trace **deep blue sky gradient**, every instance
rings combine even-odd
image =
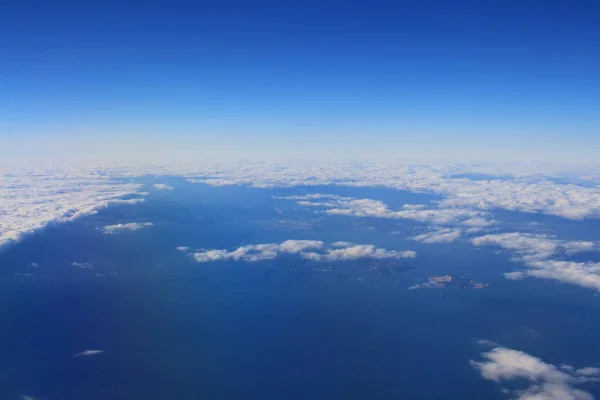
[[[343,152],[343,141],[371,151],[408,148],[427,156],[432,143],[451,145],[457,156],[466,145],[506,153],[535,149],[570,149],[576,156],[600,145],[600,3],[591,1],[308,1],[92,2],[49,2],[3,1],[0,20],[0,136],[10,139],[60,135],[150,137],[157,142],[175,137],[217,143],[214,134],[229,141],[276,143],[275,148],[316,139]]]

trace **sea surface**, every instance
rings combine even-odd
[[[372,188],[317,187],[274,189],[256,189],[237,186],[213,187],[172,178],[156,181],[147,177],[148,201],[134,205],[114,205],[72,222],[54,225],[0,251],[0,400],[14,400],[26,395],[36,400],[313,399],[504,399],[500,385],[484,380],[468,361],[480,359],[482,350],[475,341],[482,339],[527,352],[554,364],[569,364],[580,367],[596,365],[600,360],[600,301],[591,290],[544,280],[509,281],[501,274],[518,268],[507,253],[466,243],[422,244],[409,239],[428,230],[426,225],[413,221],[324,215],[313,207],[300,207],[296,202],[276,197],[312,193],[325,193],[382,200],[395,209],[404,204],[425,204],[438,199],[434,196]],[[322,271],[323,262],[313,263],[289,256],[255,263],[229,261],[198,263],[175,247],[188,246],[197,249],[234,249],[242,245],[279,242],[289,239],[347,241],[399,250],[416,250],[418,258],[394,261],[394,271],[369,270],[369,263],[356,261],[328,263],[332,271]],[[556,218],[504,212],[505,229],[532,224],[567,239],[599,239],[600,227],[586,222],[574,223]],[[433,275],[458,275],[489,284],[486,289],[407,289]],[[152,222],[153,226],[142,230],[108,235],[100,230],[107,225],[132,222]],[[154,190],[150,184],[161,182],[176,187],[171,191]],[[87,350],[103,350],[94,356],[73,356]],[[600,397],[598,386],[584,388]]]

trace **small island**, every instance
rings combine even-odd
[[[457,289],[481,289],[487,287],[488,285],[480,282],[476,282],[472,279],[461,277],[457,277],[450,275],[442,275],[438,276],[430,276],[426,282],[412,286],[408,289],[431,288],[438,288],[451,287]]]

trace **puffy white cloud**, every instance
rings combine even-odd
[[[542,261],[532,261],[527,263],[530,269],[519,271],[523,278],[527,276],[554,280],[565,283],[573,284],[600,291],[600,263],[584,262],[577,262],[550,260],[544,260]],[[517,279],[517,275],[509,275],[508,278],[513,279]]]
[[[539,235],[520,233],[513,233],[495,234],[476,237],[471,240],[476,246],[487,245],[495,245],[515,253],[514,261],[521,262],[529,269],[511,272],[504,274],[507,279],[518,280],[527,277],[534,277],[554,280],[593,289],[600,291],[600,263],[586,262],[576,262],[550,259],[564,254],[568,255],[580,252],[595,251],[600,251],[600,244],[587,241],[563,241],[544,235]]]
[[[326,247],[323,241],[307,240],[288,240],[281,243],[273,243],[242,246],[232,251],[217,249],[190,252],[185,248],[177,248],[188,253],[198,262],[207,262],[227,260],[254,262],[273,259],[282,254],[295,254],[303,258],[316,261],[352,260],[362,258],[389,259],[412,258],[416,257],[416,251],[402,251],[388,250],[369,245],[357,245],[345,242],[335,242]]]
[[[450,243],[455,241],[461,238],[462,234],[460,229],[443,228],[431,231],[424,234],[413,237],[414,240],[419,241],[425,243]]]
[[[559,240],[544,234],[534,234],[514,232],[512,233],[492,234],[478,237],[472,239],[473,244],[477,246],[486,245],[495,245],[514,252],[521,256],[525,260],[533,260],[546,259],[558,253],[573,254],[582,252],[595,251],[600,250],[600,244],[588,241],[565,241]]]
[[[519,381],[525,384],[525,389],[505,389],[506,393],[510,394],[513,399],[521,400],[592,400],[593,396],[588,392],[575,388],[579,384],[599,381],[600,375],[600,369],[591,367],[577,369],[568,365],[555,366],[529,354],[519,351],[502,347],[496,347],[482,354],[483,361],[471,361],[471,365],[478,370],[483,378],[500,383],[504,381]]]
[[[101,229],[106,234],[111,234],[123,232],[128,231],[136,231],[145,228],[153,226],[153,223],[148,222],[144,223],[137,223],[131,222],[133,223],[118,224],[106,226]]]
[[[477,237],[472,239],[472,243],[476,246],[491,245],[498,246],[504,249],[512,251],[516,253],[526,260],[541,259],[545,259],[557,253],[560,247],[560,241],[553,239],[546,235],[521,233],[517,232],[511,233],[493,234]]]
[[[321,241],[309,240],[288,240],[281,243],[276,243],[252,245],[248,245],[240,247],[232,251],[214,249],[205,251],[200,251],[192,253],[193,258],[198,262],[206,262],[231,259],[237,261],[244,261],[253,262],[266,260],[276,258],[280,253],[297,254],[307,250],[313,250],[322,248],[325,244]]]
[[[401,252],[379,248],[372,245],[353,245],[345,248],[328,249],[325,254],[322,254],[321,257],[326,260],[346,260],[364,258],[388,259],[409,258],[416,258],[416,252],[410,250]]]
[[[153,187],[160,190],[172,190],[175,188],[171,186],[166,184],[154,184]]]

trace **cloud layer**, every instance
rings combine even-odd
[[[480,165],[387,163],[346,163],[334,162],[306,163],[299,162],[282,164],[272,163],[249,163],[199,167],[186,169],[190,181],[215,185],[232,185],[237,184],[261,187],[336,185],[373,187],[382,186],[400,190],[437,194],[443,197],[439,208],[466,208],[487,211],[497,209],[554,215],[570,219],[579,219],[600,216],[600,186],[559,183],[553,178],[565,175],[560,172],[566,166],[506,165]],[[591,182],[599,182],[600,165],[581,165],[579,169],[579,177],[588,177]],[[486,179],[467,179],[467,174],[475,172],[484,172],[491,176]],[[577,166],[571,166],[570,176],[576,175]],[[457,178],[457,172],[463,175]]]
[[[217,249],[198,251],[193,251],[188,247],[180,247],[176,249],[190,254],[198,263],[227,260],[253,262],[273,259],[284,254],[293,254],[306,259],[317,261],[355,260],[360,258],[391,259],[412,258],[416,257],[416,252],[408,250],[404,251],[387,250],[370,245],[360,245],[343,242],[336,242],[327,246],[324,242],[313,240],[289,240],[279,243],[259,244],[242,246],[232,251]]]
[[[323,197],[322,207],[326,207],[329,213],[394,218],[406,218],[443,225],[456,222],[473,229],[487,226],[491,221],[487,212],[496,209],[548,214],[573,219],[600,217],[600,165],[547,165],[519,164],[505,165],[380,162],[349,162],[225,163],[146,164],[142,163],[68,166],[62,169],[37,166],[26,167],[0,163],[0,246],[18,240],[24,235],[42,228],[50,223],[68,221],[81,216],[92,214],[112,203],[135,203],[142,199],[124,199],[124,197],[139,194],[141,185],[113,181],[108,176],[134,177],[143,176],[185,176],[189,181],[215,185],[247,185],[260,188],[300,186],[333,185],[368,187],[382,186],[394,189],[435,194],[442,197],[436,209],[410,206],[400,210],[391,210],[384,205],[373,200]],[[574,176],[578,178],[574,183],[558,183],[557,176],[566,181]],[[469,173],[484,174],[485,178],[466,179]],[[318,206],[315,198],[302,200],[308,205]],[[157,189],[170,189],[168,184],[156,184]]]
[[[576,386],[587,383],[595,383],[600,381],[600,369],[591,367],[576,369],[569,365],[556,366],[545,362],[538,358],[523,352],[502,347],[496,347],[482,354],[483,361],[471,361],[471,365],[478,370],[483,378],[499,383],[506,381],[516,381],[524,384],[524,389],[504,389],[506,393],[510,394],[511,398],[519,400],[590,400],[594,398],[590,393],[577,388]]]
[[[95,214],[100,209],[112,204],[133,204],[144,200],[139,197],[125,200],[124,196],[140,195],[141,184],[121,183],[110,179],[105,175],[92,170],[71,169],[67,171],[37,168],[35,169],[8,169],[0,170],[0,247],[9,243],[20,240],[24,235],[37,231],[54,222],[63,222],[70,221],[83,216]]]

